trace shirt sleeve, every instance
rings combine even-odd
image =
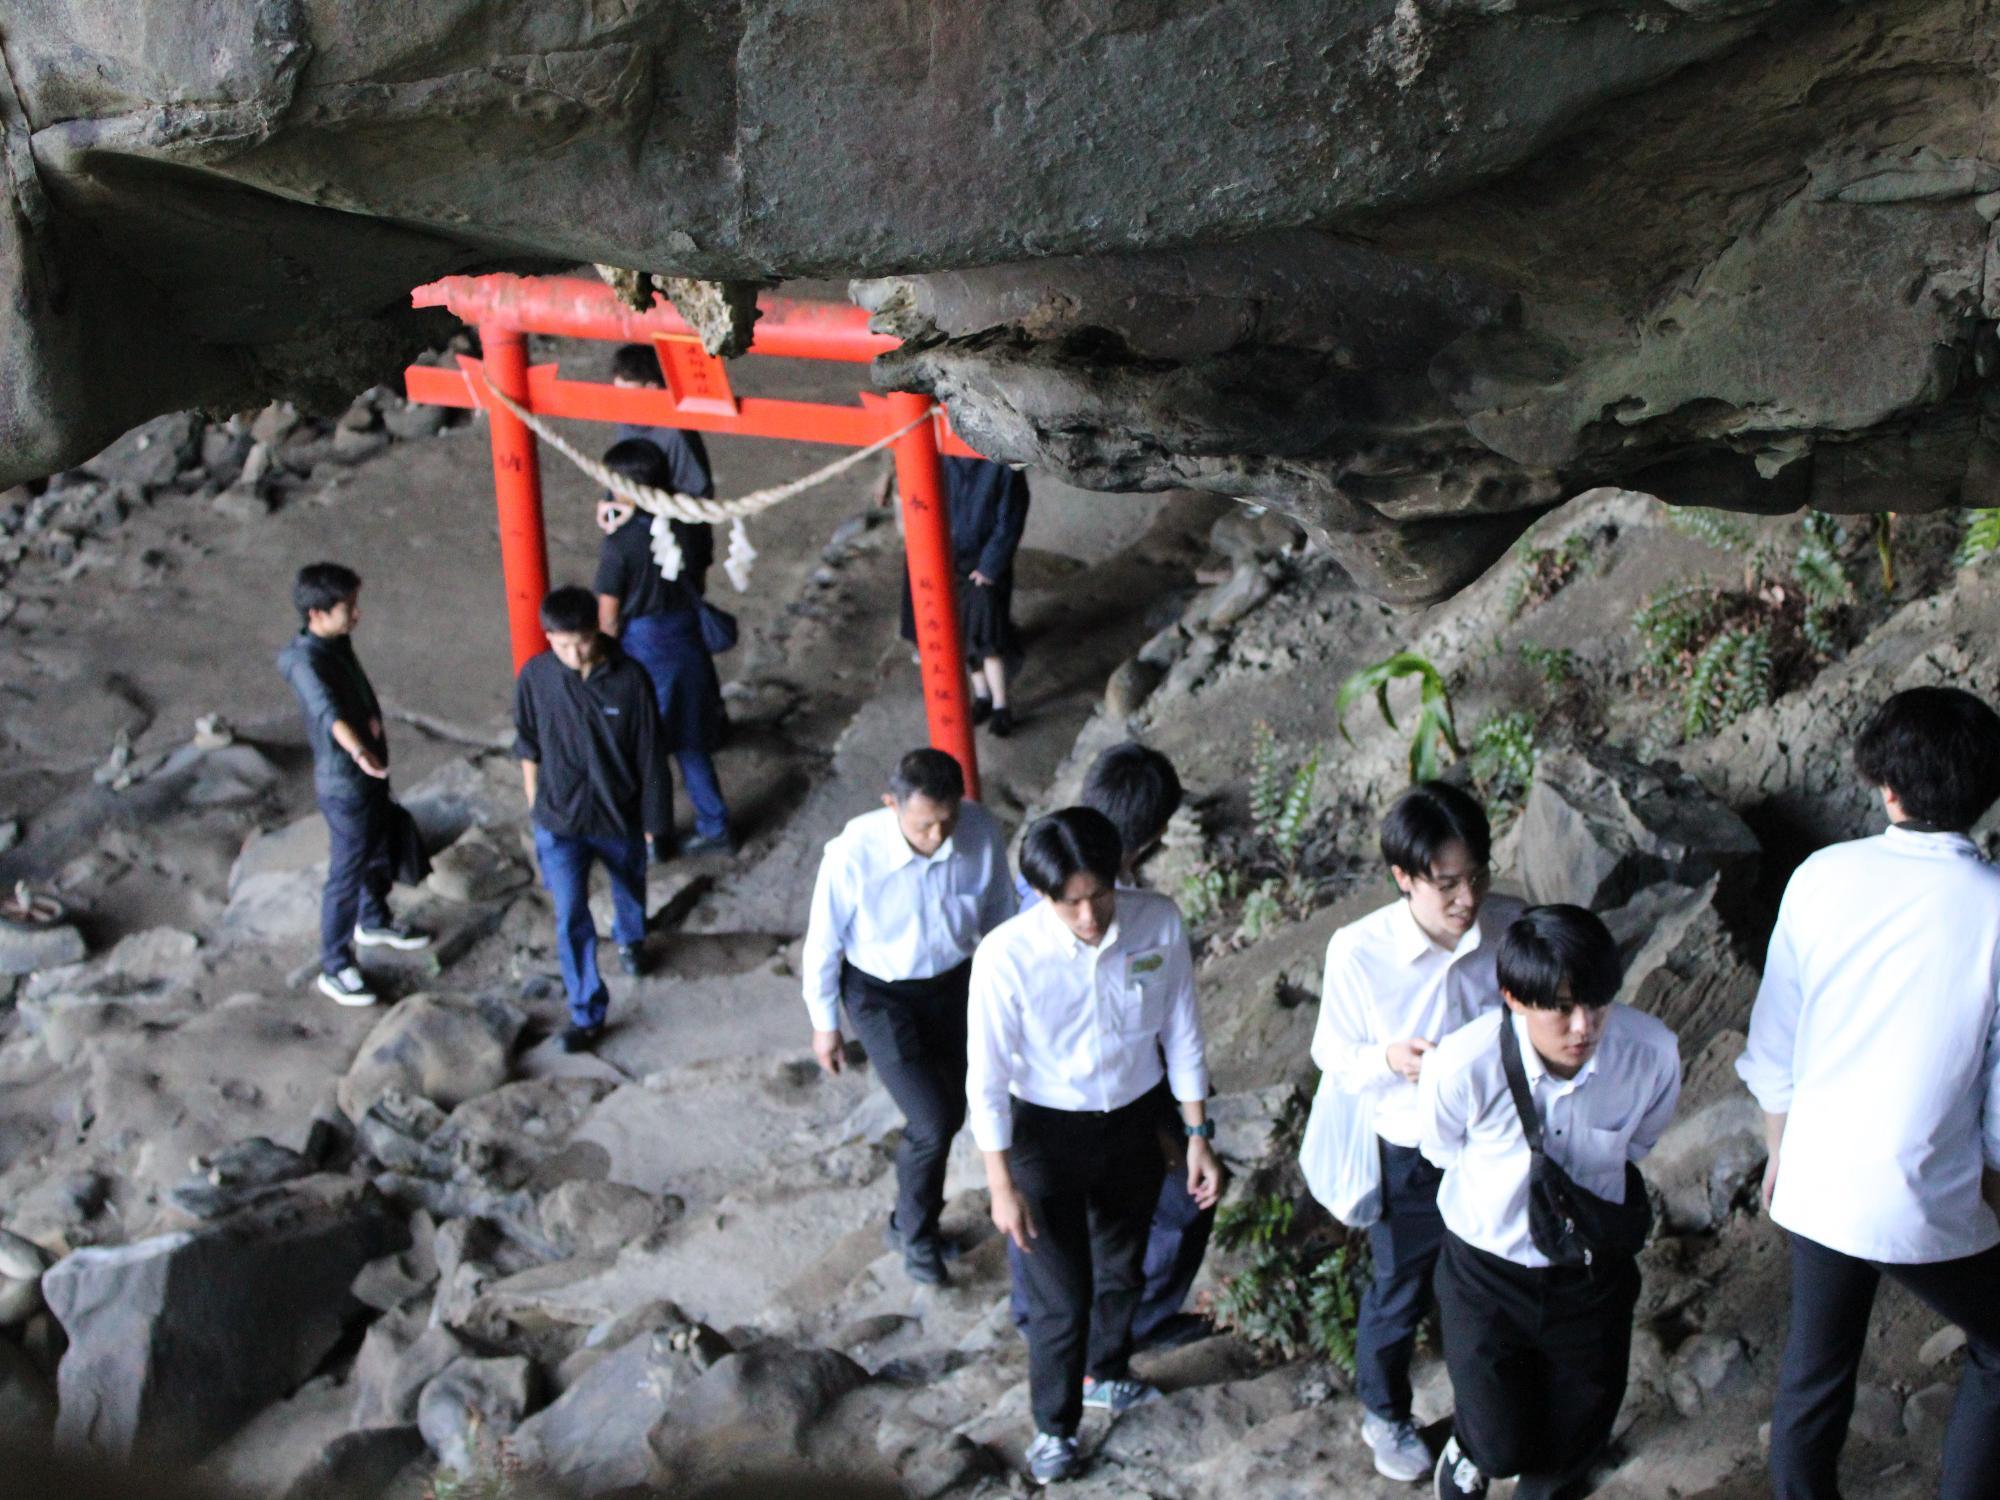
[[[1400,1080],[1387,1061],[1384,1040],[1375,1037],[1373,1015],[1362,977],[1337,944],[1330,944],[1324,974],[1322,999],[1311,1049],[1313,1060],[1345,1093],[1356,1094],[1388,1089]]]
[[[518,760],[540,763],[541,758],[536,709],[526,667],[516,679],[514,699],[514,717],[516,737],[513,753]]]
[[[827,843],[814,886],[802,953],[803,995],[814,1030],[834,1031],[840,1027],[840,976],[852,913],[843,877],[846,873],[837,840]]]
[[[1653,1148],[1674,1118],[1682,1083],[1682,1070],[1677,1048],[1669,1047],[1656,1076],[1653,1095],[1642,1112],[1628,1144],[1628,1159],[1635,1162],[1643,1159]]]
[[[1471,1103],[1470,1070],[1464,1067],[1439,1067],[1434,1056],[1421,1073],[1418,1088],[1419,1148],[1425,1158],[1440,1169],[1448,1169],[1457,1163],[1467,1140]]]
[[[1166,951],[1168,987],[1167,1004],[1160,1035],[1171,1093],[1182,1103],[1205,1101],[1209,1093],[1209,1077],[1205,1063],[1205,1044],[1201,1026],[1190,945],[1182,919],[1175,912]]]
[[[662,435],[666,440],[659,444],[667,459],[670,487],[674,492],[700,498],[713,498],[714,490],[705,444],[698,434],[685,432],[678,429],[662,429]]]
[[[606,537],[601,545],[593,582],[593,591],[597,594],[623,601],[626,587],[624,556],[614,537]]]
[[[993,527],[981,548],[978,569],[985,577],[998,579],[1010,573],[1024,530],[1028,511],[1029,493],[1025,474],[1008,469],[997,508]]]
[[[975,953],[969,984],[968,1013],[968,1070],[966,1084],[969,1123],[977,1146],[984,1151],[1005,1151],[1011,1148],[1012,1130],[1011,1079],[1013,1058],[1020,1042],[1020,996],[1011,991],[1004,965],[996,960],[993,939],[987,939]]]
[[[1004,849],[997,830],[989,829],[985,842],[984,856],[987,863],[987,872],[979,903],[979,931],[982,938],[1021,909]]]
[[[1985,1062],[1986,1082],[1983,1118],[1984,1156],[1987,1169],[2000,1173],[2000,1005],[1996,1005],[1992,1028],[1988,1040]]]
[[[304,652],[288,652],[280,657],[281,670],[300,701],[306,720],[309,737],[316,742],[330,737],[331,725],[339,717],[335,700]]]
[[[1765,1112],[1773,1114],[1789,1114],[1794,1090],[1793,1061],[1803,997],[1793,927],[1795,876],[1783,899],[1767,953],[1766,964],[1752,1012],[1746,1049],[1735,1070]]]

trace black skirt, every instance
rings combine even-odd
[[[974,584],[968,575],[960,575],[955,583],[962,646],[968,665],[975,667],[989,657],[1005,658],[1011,670],[1022,655],[1020,640],[1011,617],[1013,582],[1011,573],[989,585]],[[915,644],[916,634],[912,597],[906,571],[902,591],[900,632],[903,639]]]

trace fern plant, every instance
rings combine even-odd
[[[1718,589],[1703,580],[1684,581],[1654,592],[1634,615],[1632,624],[1640,644],[1642,665],[1656,673],[1668,672],[1703,643],[1721,614],[1723,600]]]
[[[1334,705],[1339,732],[1349,744],[1353,743],[1344,723],[1347,710],[1359,697],[1373,693],[1383,719],[1391,729],[1400,729],[1390,705],[1390,685],[1401,678],[1414,677],[1418,685],[1419,700],[1409,748],[1409,770],[1412,781],[1434,780],[1443,770],[1442,752],[1448,750],[1456,758],[1465,753],[1457,737],[1448,687],[1441,673],[1428,659],[1413,651],[1401,651],[1350,676],[1339,689]]]
[[[1670,523],[1674,529],[1718,550],[1745,555],[1752,551],[1754,540],[1749,527],[1732,513],[1704,507],[1677,508],[1670,513]]]
[[[1559,689],[1575,681],[1580,674],[1578,659],[1574,651],[1566,647],[1547,647],[1531,641],[1523,641],[1518,644],[1517,651],[1523,663],[1536,673],[1548,688]]]
[[[1252,774],[1250,786],[1250,808],[1254,831],[1272,847],[1281,870],[1288,874],[1296,869],[1314,813],[1314,797],[1320,764],[1320,751],[1316,746],[1298,766],[1288,769],[1284,764],[1277,737],[1268,722],[1260,721],[1252,729]]]
[[[1544,602],[1559,592],[1574,578],[1589,555],[1591,540],[1582,532],[1574,532],[1552,547],[1524,546],[1521,550],[1521,566],[1510,584],[1505,605],[1507,617],[1511,620],[1529,606]]]
[[[1963,534],[1955,555],[1956,562],[1961,566],[1970,564],[2000,548],[2000,508],[1980,508],[1967,510]]]
[[[1841,555],[1847,533],[1833,517],[1822,512],[1808,511],[1801,521],[1802,535],[1792,560],[1792,576],[1805,603],[1799,630],[1809,647],[1820,656],[1832,656],[1840,646],[1835,623],[1836,612],[1853,600],[1854,586]]]
[[[1771,702],[1775,676],[1770,632],[1765,626],[1725,629],[1706,645],[1697,658],[1683,693],[1683,732],[1689,739],[1715,732],[1751,710]]]
[[[1474,730],[1468,760],[1474,779],[1489,803],[1503,808],[1519,801],[1532,781],[1537,755],[1534,718],[1522,710],[1487,716]]]
[[[1218,868],[1207,868],[1187,877],[1181,888],[1180,905],[1186,921],[1193,926],[1203,926],[1216,919],[1241,897],[1242,877],[1237,871]]]
[[[1283,1358],[1322,1357],[1351,1372],[1359,1294],[1366,1268],[1363,1241],[1333,1245],[1294,1242],[1295,1203],[1280,1194],[1265,1194],[1221,1210],[1213,1236],[1220,1251],[1244,1253],[1244,1265],[1220,1284],[1211,1309],[1217,1322]]]

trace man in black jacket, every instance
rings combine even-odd
[[[645,923],[646,853],[644,832],[666,817],[669,789],[657,755],[658,715],[651,679],[598,625],[598,599],[587,589],[570,585],[550,592],[539,612],[551,649],[528,660],[518,676],[515,696],[516,756],[520,760],[543,881],[553,899],[559,960],[568,998],[570,1024],[563,1037],[565,1051],[584,1051],[595,1045],[604,1028],[609,999],[596,962],[597,934],[588,904],[588,879],[593,862],[604,863],[613,893],[613,937],[627,973],[640,973]]]
[[[355,945],[411,950],[426,946],[430,938],[392,919],[385,900],[393,881],[392,820],[397,813],[388,791],[388,749],[379,703],[352,647],[351,633],[359,620],[360,576],[342,564],[322,562],[300,569],[292,594],[303,628],[278,656],[278,667],[301,701],[314,763],[315,793],[329,832],[329,867],[322,900],[320,990],[340,1005],[365,1008],[376,1001],[355,961]]]

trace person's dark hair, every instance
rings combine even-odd
[[[1093,873],[1108,886],[1115,885],[1123,856],[1123,847],[1113,823],[1101,813],[1087,807],[1070,807],[1040,818],[1030,826],[1022,842],[1019,859],[1022,877],[1031,888],[1052,899],[1058,898],[1070,879],[1081,872]]]
[[[936,803],[958,802],[966,793],[963,771],[955,758],[943,751],[932,748],[920,748],[909,751],[901,758],[890,778],[890,791],[899,805],[918,793]]]
[[[661,388],[665,383],[663,373],[655,349],[647,344],[629,343],[616,349],[612,361],[612,374],[614,379],[630,381]]]
[[[1563,1010],[1576,1003],[1595,1008],[1612,1002],[1623,981],[1623,965],[1614,937],[1599,917],[1576,905],[1552,904],[1527,908],[1506,930],[1496,953],[1498,985],[1519,1002],[1538,1009]],[[1565,979],[1572,995],[1567,1002],[1558,996]]]
[[[543,600],[539,612],[541,625],[546,632],[585,635],[595,633],[599,627],[597,598],[589,589],[574,584],[553,589]]]
[[[1385,862],[1411,875],[1429,875],[1440,852],[1453,841],[1464,842],[1475,866],[1486,866],[1491,856],[1491,833],[1487,816],[1477,800],[1459,787],[1433,779],[1413,785],[1398,797],[1382,823],[1379,845]]]
[[[628,438],[613,445],[605,452],[603,461],[606,466],[625,479],[654,488],[671,489],[670,470],[665,456],[657,445],[643,438]]]
[[[2000,795],[2000,716],[1983,700],[1963,690],[1945,687],[1918,687],[1894,694],[1875,711],[1859,734],[1853,751],[1856,770],[1872,786],[1892,789],[1908,816],[1943,830],[1968,831]]]
[[[302,567],[296,575],[292,591],[292,598],[303,622],[307,622],[311,612],[331,610],[343,601],[355,596],[363,581],[354,570],[342,564],[331,562],[319,562]]]
[[[1183,799],[1183,787],[1169,758],[1133,740],[1103,751],[1087,772],[1079,798],[1081,805],[1102,813],[1114,826],[1128,855],[1158,840]]]

